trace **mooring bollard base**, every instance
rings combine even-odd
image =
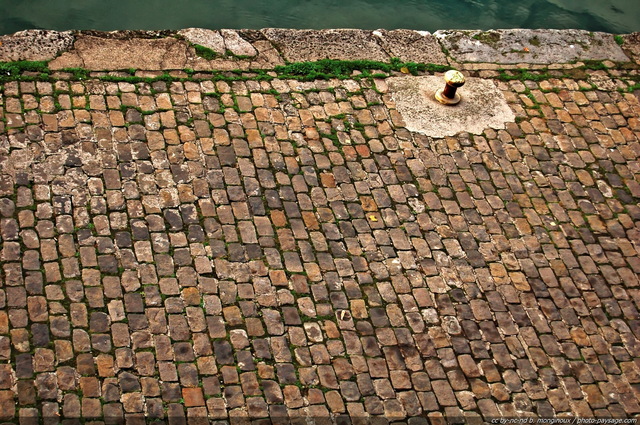
[[[435,99],[439,102],[446,105],[450,105],[450,106],[458,104],[461,100],[462,99],[460,95],[456,93],[454,93],[454,97],[452,98],[445,96],[445,89],[440,89],[436,91],[435,95]]]
[[[441,103],[447,105],[457,105],[461,100],[461,96],[456,93],[457,89],[465,84],[465,78],[463,74],[456,70],[449,70],[444,74],[445,87],[436,91],[435,96],[436,100]]]

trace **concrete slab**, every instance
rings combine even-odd
[[[18,61],[22,60],[33,61],[46,61],[54,58],[64,51],[68,50],[73,45],[74,37],[71,31],[62,32],[45,30],[24,30],[11,35],[0,36],[0,62]]]
[[[492,80],[487,80],[476,78],[468,78],[465,85],[459,91],[463,99],[457,106],[450,106],[442,105],[434,99],[435,91],[443,87],[444,83],[441,77],[432,76],[406,77],[394,77],[387,80],[392,97],[405,123],[408,130],[424,134],[431,137],[438,138],[455,135],[461,132],[468,132],[474,134],[482,134],[487,128],[504,129],[507,122],[513,122],[516,118],[503,95]]]
[[[312,30],[298,30],[269,28],[262,31],[266,38],[274,44],[287,62],[314,61],[325,59],[352,60],[365,60],[388,61],[390,57],[381,46],[378,38],[369,31],[350,29]]]
[[[542,30],[514,29],[513,30],[469,31],[446,30],[433,33],[448,51],[450,56],[458,62],[480,62],[506,64],[529,63],[541,64],[560,63],[567,63],[580,60],[610,60],[618,62],[625,62],[629,60],[611,34],[590,32],[579,30]]]
[[[170,37],[154,39],[138,38],[123,39],[98,37],[89,35],[79,35],[72,49],[51,62],[49,66],[53,71],[73,66],[81,66],[86,69],[93,70],[115,70],[131,68],[149,70],[172,69],[182,69],[186,66],[188,45],[185,41]]]
[[[377,30],[372,33],[379,38],[379,43],[391,57],[398,57],[403,61],[407,61],[438,64],[448,64],[447,59],[437,39],[431,33],[427,32],[400,29],[391,31],[383,30]]]

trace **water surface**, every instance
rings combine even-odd
[[[25,29],[38,28],[61,30],[78,29],[112,30],[121,29],[178,29],[190,27],[218,28],[332,28],[391,29],[402,28],[432,31],[440,29],[558,28],[571,28],[618,33],[626,33],[640,30],[640,5],[638,0],[471,0],[274,0],[267,1],[245,0],[142,0],[119,1],[90,0],[0,0],[0,35]]]

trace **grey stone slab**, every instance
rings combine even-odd
[[[459,62],[476,62],[505,64],[526,63],[542,64],[561,63],[567,63],[580,60],[610,60],[620,62],[625,62],[629,60],[611,34],[578,30],[538,30],[515,29],[511,30],[469,31],[443,30],[434,33],[453,59]]]
[[[247,56],[252,57],[257,55],[257,51],[252,45],[252,44],[240,36],[239,32],[232,30],[224,29],[221,30],[221,34],[224,39],[225,47],[233,54],[239,56]]]
[[[177,33],[191,43],[200,45],[208,48],[219,54],[224,54],[226,49],[224,39],[219,31],[200,28],[188,28],[178,31]]]
[[[313,61],[324,59],[351,60],[364,60],[387,61],[391,58],[379,43],[379,38],[370,31],[351,29],[309,30],[276,29],[271,28],[262,31],[266,37],[280,52],[286,61],[290,62]]]
[[[0,36],[0,62],[4,62],[24,60],[31,61],[44,61],[53,59],[62,52],[68,50],[73,45],[74,37],[71,31],[62,32],[45,30],[24,30],[11,35]]]
[[[396,57],[406,62],[417,62],[439,64],[448,64],[447,59],[437,38],[430,33],[425,31],[419,31],[398,29],[390,31],[386,30],[377,30],[372,33],[379,38],[379,43],[391,57]]]
[[[434,99],[435,91],[444,86],[443,78],[434,76],[404,76],[387,79],[392,96],[408,130],[424,134],[431,137],[438,138],[455,135],[461,132],[467,132],[475,134],[482,134],[487,128],[504,129],[507,122],[515,121],[515,115],[508,105],[502,93],[496,86],[493,81],[476,78],[468,78],[465,85],[458,90],[463,99],[458,105],[452,106],[443,105]]]

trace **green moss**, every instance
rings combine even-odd
[[[275,71],[279,74],[289,75],[295,77],[307,79],[326,79],[338,77],[347,77],[351,76],[354,70],[364,70],[378,68],[376,63],[368,61],[341,61],[327,59],[315,62],[298,62],[276,67]]]
[[[48,74],[49,70],[46,61],[17,61],[15,62],[0,62],[0,74],[9,75],[18,75],[24,72],[31,72],[46,73]]]
[[[404,62],[397,58],[393,58],[388,62],[361,60],[356,61],[324,60],[313,62],[298,62],[276,67],[272,70],[259,70],[211,71],[196,75],[193,69],[185,69],[186,77],[172,76],[166,73],[156,77],[135,77],[136,69],[125,70],[127,74],[91,76],[91,72],[83,68],[68,68],[61,71],[71,74],[70,78],[77,81],[91,79],[109,82],[145,83],[149,84],[159,81],[170,82],[201,81],[205,80],[230,82],[251,80],[256,81],[270,81],[276,78],[306,81],[334,78],[342,79],[351,78],[358,80],[362,79],[385,78],[395,72],[410,74],[442,72],[449,70],[449,66],[443,65],[408,62]],[[525,81],[541,81],[553,78],[570,78],[581,81],[589,77],[585,70],[605,70],[610,69],[601,61],[583,61],[580,66],[562,71],[551,71],[546,68],[534,71],[523,69],[506,70],[500,69],[498,79],[504,81],[516,80]],[[15,62],[0,63],[0,84],[10,81],[43,81],[54,82],[58,80],[47,66],[47,62],[36,62],[21,61]],[[636,69],[630,64],[616,64],[616,69],[625,65],[631,69]],[[200,51],[206,55],[205,48],[211,54],[216,54],[202,45]],[[494,38],[500,34],[488,32],[483,34]],[[535,37],[528,41],[535,45]],[[279,93],[272,91],[274,95],[280,97]],[[375,84],[371,87],[376,90]]]
[[[515,69],[507,71],[503,69],[499,69],[499,73],[498,79],[505,81],[517,80],[522,81],[540,81],[549,79],[555,76],[550,75],[546,69],[540,71],[540,73],[533,73],[526,69]]]
[[[388,62],[383,62],[363,60],[353,61],[330,60],[328,59],[315,62],[300,62],[279,66],[274,69],[278,76],[268,75],[268,70],[230,71],[214,71],[209,73],[209,79],[217,81],[237,81],[242,80],[269,81],[275,78],[284,78],[308,81],[317,79],[340,78],[385,78],[392,72],[409,73],[415,75],[421,72],[443,72],[449,70],[449,66],[409,62],[404,62],[397,58],[393,58]],[[14,62],[0,63],[0,83],[11,81],[54,81],[52,71],[48,69],[47,62],[36,62],[20,61]],[[196,71],[186,68],[187,78],[174,77],[166,73],[154,78],[134,76],[137,70],[132,68],[125,70],[128,75],[103,75],[91,77],[89,70],[82,68],[67,68],[60,71],[71,74],[71,79],[82,80],[93,78],[97,80],[110,82],[151,83],[158,81],[170,82],[191,80]],[[199,45],[194,45],[197,54],[206,59],[212,59],[218,56],[213,50]],[[243,57],[233,56],[237,59],[244,59]]]
[[[389,63],[365,60],[347,61],[327,59],[314,62],[298,62],[276,67],[273,70],[284,77],[308,80],[338,78],[351,78],[356,70],[360,75],[366,77],[381,77],[386,75],[381,73],[389,73],[393,71],[401,71],[410,73],[415,75],[419,72],[431,71],[432,72],[441,72],[451,69],[447,66],[407,62],[403,62],[397,58],[392,58]]]
[[[479,41],[484,44],[488,45],[493,46],[499,41],[500,41],[501,36],[499,33],[491,31],[486,31],[488,32],[482,32],[474,35],[472,38]]]
[[[624,44],[624,40],[622,36],[618,35],[615,35],[614,37],[614,41],[620,46]]]
[[[636,82],[632,85],[631,85],[625,89],[624,89],[620,91],[625,91],[631,93],[637,90],[640,90],[640,83],[638,82]]]
[[[237,55],[232,52],[233,51],[227,50],[225,52],[225,56],[227,56],[231,57],[241,60],[243,60],[249,59],[253,56],[243,55]]]
[[[590,82],[590,87],[581,87],[580,86],[579,91],[583,92],[597,90],[597,86],[595,84],[591,83]]]
[[[216,52],[209,48],[201,45],[195,44],[193,46],[197,55],[207,60],[211,60],[216,58],[218,56]]]
[[[45,61],[16,61],[14,62],[0,62],[0,84],[9,81],[32,81],[45,80],[49,79],[49,70]]]
[[[540,46],[540,44],[541,44],[539,39],[536,35],[528,40],[529,44],[536,47]]]
[[[331,140],[333,145],[340,150],[342,149],[342,146],[339,140],[337,135],[334,130],[329,134],[320,132],[319,134],[322,138],[326,138],[330,140]]]
[[[601,61],[593,60],[583,60],[584,65],[580,67],[580,69],[601,70],[606,70],[610,69]]]
[[[71,73],[73,74],[73,79],[76,80],[85,80],[90,78],[90,71],[86,69],[82,68],[66,68],[61,71]]]

